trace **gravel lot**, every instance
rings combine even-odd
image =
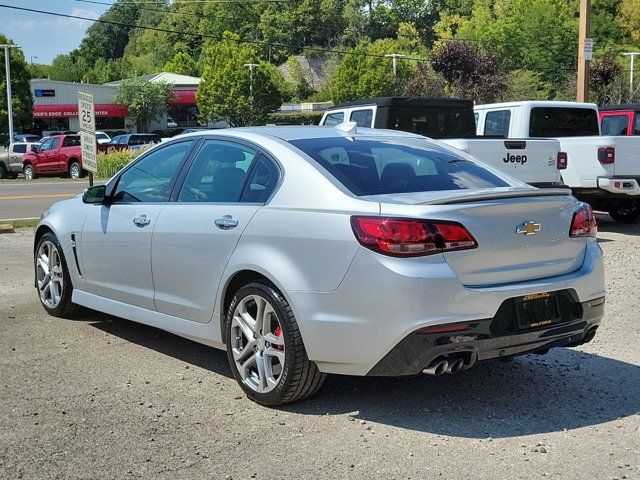
[[[247,401],[231,377],[224,353],[157,330],[86,310],[69,321],[47,316],[37,300],[31,269],[31,229],[0,237],[0,478],[158,478],[167,479],[376,478],[531,478],[640,479],[640,359],[638,318],[640,304],[640,226],[620,226],[601,216],[599,238],[606,254],[608,293],[606,318],[594,341],[580,348],[555,350],[546,356],[523,356],[510,363],[485,364],[453,376],[398,379],[331,377],[318,396],[306,402],[271,410]]]

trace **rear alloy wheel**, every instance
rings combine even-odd
[[[233,298],[226,317],[225,334],[229,362],[234,376],[249,398],[262,405],[273,406],[301,400],[314,394],[321,387],[325,377],[307,357],[295,317],[287,301],[274,287],[265,283],[252,283],[240,289]]]
[[[618,200],[613,203],[609,209],[609,214],[616,222],[629,224],[632,223],[636,223],[640,218],[640,201],[634,199],[632,200]]]
[[[23,169],[23,174],[25,179],[28,180],[32,180],[36,177],[35,172],[32,165],[25,165]]]
[[[65,316],[69,314],[75,309],[75,305],[71,301],[73,289],[66,262],[62,249],[56,236],[49,232],[43,235],[38,243],[34,259],[35,263],[36,283],[41,303],[49,314],[55,316]]]
[[[79,162],[74,162],[70,164],[69,169],[69,177],[75,179],[79,179],[82,175],[82,171]]]

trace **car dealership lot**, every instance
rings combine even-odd
[[[640,225],[620,225],[601,215],[599,234],[607,268],[607,313],[595,341],[579,348],[553,350],[549,355],[521,357],[508,364],[492,363],[450,376],[401,379],[330,377],[322,391],[310,400],[276,409],[264,408],[246,399],[231,376],[225,353],[158,330],[85,310],[69,321],[47,316],[40,305],[33,284],[31,260],[32,230],[0,236],[0,434],[0,478],[320,478],[621,478],[640,478],[640,362],[638,316],[640,309]]]

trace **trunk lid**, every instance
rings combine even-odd
[[[448,192],[439,192],[442,201],[436,203],[429,192],[388,196],[380,196],[381,215],[455,221],[465,226],[478,242],[477,249],[444,253],[444,258],[464,286],[486,286],[532,280],[565,274],[575,271],[582,265],[587,239],[568,237],[574,212],[582,204],[563,190],[544,191],[528,190],[506,192],[467,192],[467,199],[457,190],[453,196],[447,196]],[[536,230],[539,225],[539,231],[530,234],[516,233],[517,230]]]

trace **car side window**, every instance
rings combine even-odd
[[[635,116],[635,120],[633,132],[633,135],[640,135],[640,113],[636,113]]]
[[[51,138],[46,140],[41,144],[40,149],[40,151],[46,151],[51,149],[51,145],[53,140],[53,138]]]
[[[373,113],[373,109],[362,109],[358,110],[352,111],[350,117],[350,121],[355,122],[358,127],[363,127],[370,128],[372,127]]]
[[[13,150],[14,153],[26,153],[27,149],[27,145],[25,144],[16,144],[18,145],[14,145]]]
[[[121,136],[119,140],[119,144],[124,144],[124,145],[128,144],[128,137],[126,136]]]
[[[602,118],[601,125],[602,135],[613,135],[611,136],[625,135],[627,134],[629,118],[627,115],[607,115]]]
[[[173,183],[178,174],[183,160],[186,156],[193,142],[189,140],[165,146],[151,152],[126,170],[119,179],[113,197],[113,203],[125,203],[136,202],[155,203],[168,201]]]
[[[246,183],[244,191],[241,198],[241,202],[258,203],[265,203],[273,191],[279,179],[279,174],[277,169],[268,158],[261,154],[258,158],[252,170],[250,178]]]
[[[72,136],[68,136],[64,138],[63,143],[63,147],[67,147],[76,146],[80,145],[80,137]]]
[[[60,143],[60,137],[54,137],[51,144],[50,150],[54,150],[57,149]]]
[[[344,112],[333,112],[335,113],[328,114],[325,120],[323,125],[328,126],[334,126],[344,122]]]
[[[486,113],[484,133],[485,136],[500,136],[507,139],[509,135],[509,131],[511,112],[508,110],[502,110],[500,111],[494,111]]]
[[[188,172],[177,199],[180,202],[203,202],[216,203],[239,202],[246,178],[257,152],[253,149],[240,144],[218,140],[206,140],[200,148]]]

